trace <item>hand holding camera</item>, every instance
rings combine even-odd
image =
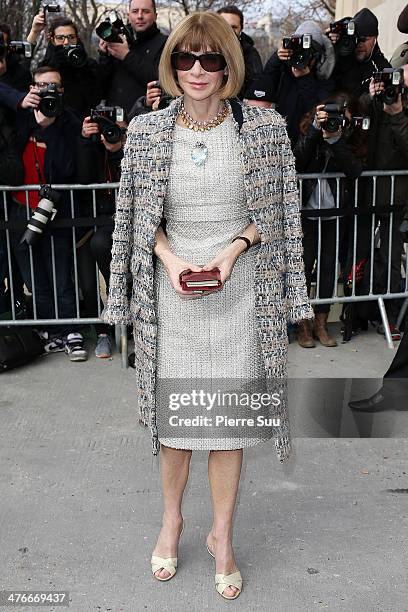
[[[160,85],[158,81],[152,81],[147,84],[146,99],[146,107],[153,107],[153,104],[158,101],[159,103],[162,93],[162,89],[161,91]]]
[[[107,49],[109,54],[116,59],[123,61],[130,51],[128,43],[124,35],[120,35],[122,42],[109,42],[107,45]]]
[[[322,135],[324,139],[334,137],[342,133],[341,132],[343,127],[343,118],[340,116],[337,122],[333,116],[333,111],[338,112],[337,114],[340,115],[339,105],[327,104],[329,105],[321,104],[316,107],[315,121],[318,128],[322,130]],[[330,108],[332,107],[337,107],[334,109]]]

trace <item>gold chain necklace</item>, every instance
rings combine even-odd
[[[184,124],[190,129],[197,131],[205,131],[217,126],[222,123],[229,113],[229,108],[225,105],[220,109],[216,116],[209,120],[205,121],[200,121],[193,119],[189,113],[187,112],[183,103],[179,114]]]
[[[186,110],[183,102],[179,114],[185,126],[190,129],[196,132],[202,132],[207,131],[221,124],[229,114],[229,108],[224,102],[224,104],[215,117],[207,121],[198,121],[192,118]],[[205,142],[201,141],[197,141],[190,154],[192,160],[197,167],[203,166],[208,156],[208,148]]]

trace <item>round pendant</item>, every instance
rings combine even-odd
[[[191,157],[194,163],[198,166],[202,166],[205,162],[207,158],[208,154],[208,149],[204,142],[198,142],[193,149],[191,153]]]

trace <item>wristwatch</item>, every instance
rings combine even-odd
[[[231,242],[231,243],[239,239],[245,241],[246,245],[246,248],[244,252],[248,251],[248,249],[252,246],[250,241],[247,237],[241,236],[236,236]]]

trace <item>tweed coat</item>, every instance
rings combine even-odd
[[[156,350],[157,324],[154,297],[154,255],[155,233],[162,219],[172,155],[173,133],[182,100],[180,96],[165,109],[136,117],[129,125],[122,166],[122,172],[116,208],[108,302],[102,316],[106,323],[134,324],[135,355],[140,423],[150,427],[153,455],[157,455],[160,449],[156,420]],[[240,130],[235,120],[241,148],[242,167],[249,220],[255,224],[261,240],[258,252],[254,280],[256,318],[267,381],[285,383],[287,360],[287,323],[313,317],[313,311],[308,299],[304,273],[301,222],[299,211],[299,196],[293,156],[284,121],[276,111],[242,104],[243,122]],[[275,428],[274,438],[277,455],[281,463],[289,457],[291,449],[289,422],[285,400],[275,410],[282,424]],[[126,276],[130,271],[133,279],[132,295],[128,298]]]

